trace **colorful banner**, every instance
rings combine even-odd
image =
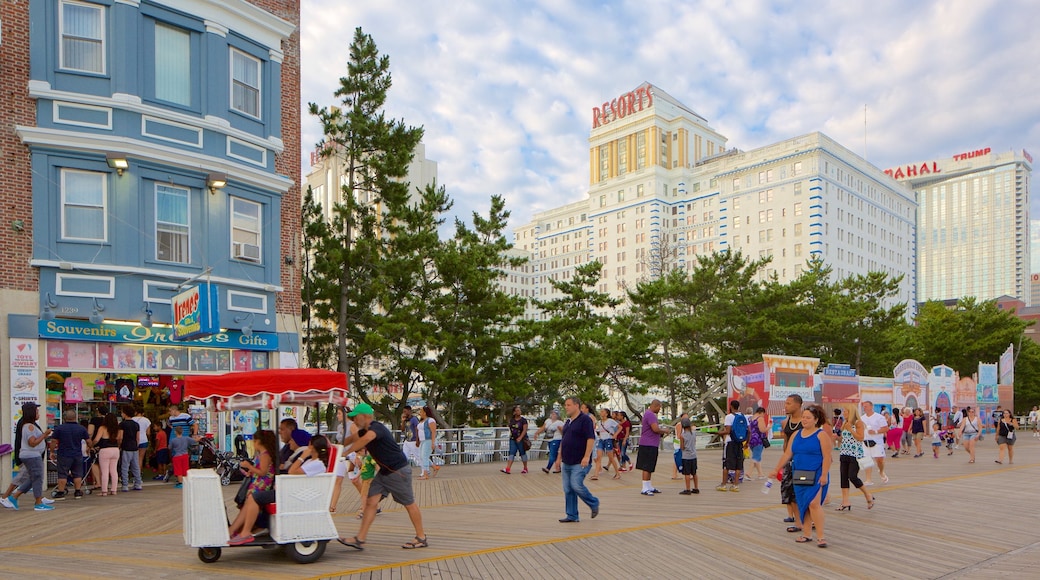
[[[769,401],[769,394],[765,388],[764,371],[764,362],[751,364],[728,368],[729,390],[728,401],[736,400],[740,401],[740,408],[742,412],[760,407],[768,409]]]
[[[1000,385],[1013,385],[1014,381],[1014,345],[1009,343],[1009,346],[999,359],[999,367],[1000,371],[999,382]]]
[[[977,402],[981,404],[989,404],[998,403],[998,364],[992,364],[980,363],[978,369],[978,381],[976,395]]]

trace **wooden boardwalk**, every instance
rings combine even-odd
[[[145,491],[59,502],[54,512],[34,513],[27,497],[19,511],[0,510],[0,578],[26,574],[38,578],[206,578],[639,578],[668,575],[702,578],[958,578],[985,572],[1040,578],[1040,537],[1037,506],[1040,475],[1040,442],[1023,430],[1014,465],[996,465],[993,437],[979,446],[977,464],[969,465],[963,450],[952,456],[889,459],[890,484],[873,486],[877,507],[867,512],[861,495],[853,496],[853,512],[833,512],[840,501],[835,460],[831,503],[826,514],[827,550],[797,543],[785,530],[777,490],[763,496],[760,482],[748,482],[740,494],[714,491],[720,477],[718,450],[700,453],[700,495],[680,496],[681,482],[670,480],[671,468],[664,453],[653,483],[665,493],[650,498],[639,494],[638,472],[626,473],[621,481],[602,479],[587,484],[602,501],[601,515],[593,521],[581,505],[581,524],[558,524],[564,510],[559,475],[544,475],[536,463],[528,475],[499,473],[499,462],[446,468],[433,480],[413,482],[431,544],[429,548],[409,552],[398,547],[414,535],[403,508],[387,500],[361,553],[331,542],[324,557],[314,564],[296,565],[280,551],[254,548],[225,549],[219,562],[204,565],[182,540],[180,493],[167,484],[147,485]],[[357,493],[347,484],[335,519],[343,536],[356,532]],[[776,447],[767,450],[764,464],[772,468],[779,454]]]

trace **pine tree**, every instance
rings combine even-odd
[[[351,374],[352,382],[360,388],[367,382],[362,372],[362,361],[382,358],[385,345],[378,334],[374,334],[385,277],[381,264],[395,219],[408,203],[409,187],[403,180],[423,132],[421,128],[411,127],[398,120],[387,119],[383,110],[391,83],[389,56],[380,55],[373,38],[357,27],[351,46],[347,72],[335,94],[341,104],[336,107],[321,107],[311,102],[309,111],[320,119],[325,137],[319,147],[322,156],[338,156],[345,168],[340,200],[329,210],[329,220],[315,206],[313,198],[305,209],[305,247],[311,251],[306,284],[311,298],[308,311],[321,327],[334,335],[335,348],[326,364]]]

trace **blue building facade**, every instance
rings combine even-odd
[[[295,32],[295,26],[244,0],[201,1],[197,0],[33,0],[30,4],[30,97],[36,100],[37,126],[19,126],[16,131],[31,152],[33,202],[33,267],[39,269],[40,307],[44,317],[138,322],[145,318],[158,325],[171,323],[170,298],[197,280],[217,285],[220,328],[260,334],[277,332],[276,294],[281,291],[281,223],[283,195],[293,187],[297,176],[277,174],[274,158],[283,151],[281,72],[284,42]],[[291,351],[297,339],[282,334],[282,346]]]

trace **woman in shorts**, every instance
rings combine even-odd
[[[974,408],[968,408],[965,416],[960,425],[958,432],[965,450],[969,455],[969,463],[975,463],[975,447],[982,426],[981,421],[978,417]]]
[[[614,452],[614,439],[620,428],[619,424],[611,417],[608,409],[604,408],[599,410],[600,419],[596,423],[596,447],[598,452],[596,460],[596,468],[595,473],[591,479],[596,480],[602,468],[602,463],[605,458],[608,462],[607,469],[608,473],[611,466],[615,469],[614,479],[620,479],[621,475],[618,459]]]
[[[1016,430],[1019,426],[1016,417],[1015,419],[1009,409],[1003,410],[1001,418],[997,425],[997,442],[999,446],[999,459],[994,462],[1002,465],[1005,454],[1007,454],[1009,464],[1013,464],[1013,451],[1016,438]]]

